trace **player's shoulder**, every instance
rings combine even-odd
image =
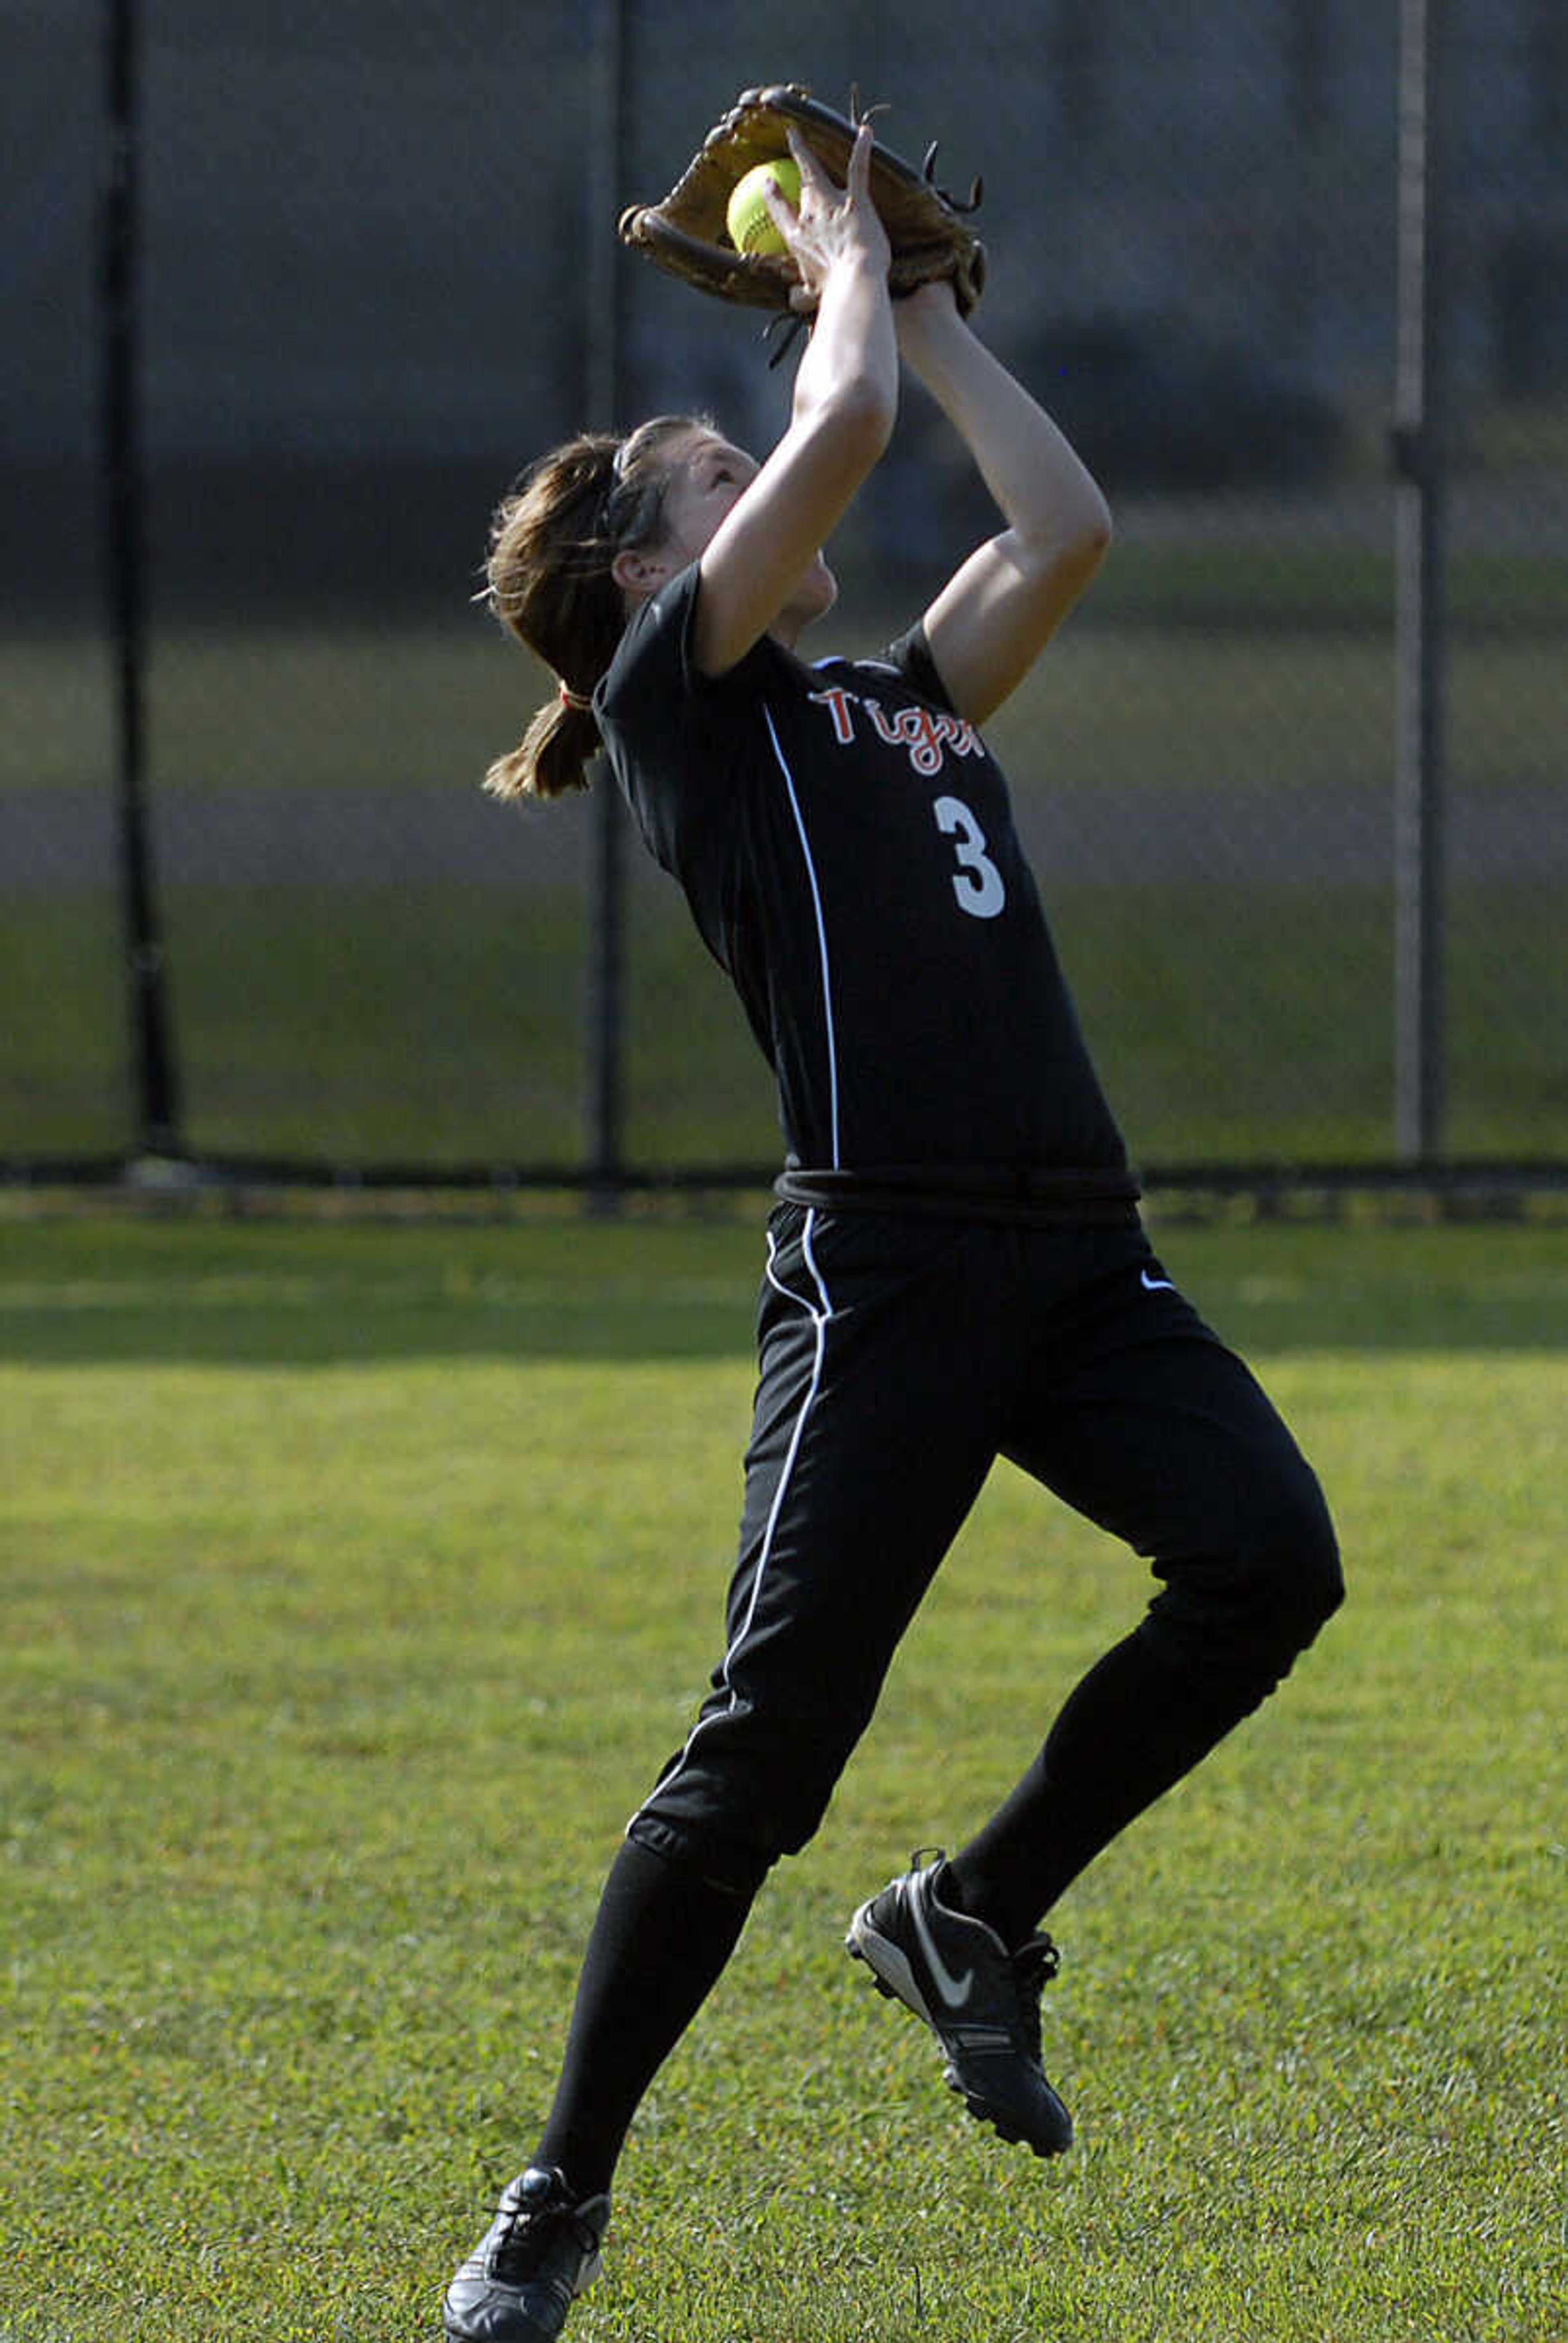
[[[696,588],[695,566],[676,577],[641,604],[628,619],[597,694],[600,713],[615,713],[621,703],[650,685],[666,690],[683,682],[688,663],[688,643]]]
[[[708,675],[696,662],[693,625],[700,583],[699,566],[694,561],[639,606],[628,623],[595,699],[601,722],[615,725],[653,715],[719,725],[735,719],[778,661],[789,656],[765,637],[732,667],[719,675]]]
[[[831,658],[814,663],[812,673],[827,678],[830,683],[865,691],[879,687],[895,689],[943,713],[951,712],[951,704],[931,657],[922,621],[916,624],[873,655],[851,659]]]

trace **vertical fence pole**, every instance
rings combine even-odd
[[[105,487],[106,568],[115,670],[119,860],[133,1061],[137,1150],[144,1154],[170,1154],[180,1148],[178,1084],[171,1041],[146,795],[144,528],[138,386],[138,13],[136,0],[107,0],[105,25],[106,82],[105,153],[101,196],[100,320],[102,379],[102,461]]]
[[[1395,933],[1395,1146],[1401,1161],[1432,1162],[1443,1151],[1446,1105],[1443,930],[1445,619],[1444,586],[1449,416],[1444,218],[1451,148],[1443,132],[1450,74],[1449,0],[1400,0],[1398,352],[1393,443],[1395,469],[1397,718],[1394,835]]]
[[[626,825],[618,794],[601,769],[593,810],[593,859],[586,1020],[586,1144],[591,1208],[608,1213],[617,1210],[624,1160],[624,1021],[626,897]],[[586,401],[591,427],[614,427],[618,417],[621,368],[621,279],[614,226],[626,186],[626,27],[624,0],[594,0],[591,15],[591,111],[588,171]]]

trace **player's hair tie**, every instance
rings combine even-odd
[[[558,679],[558,695],[561,705],[568,709],[585,712],[592,710],[592,697],[574,692],[562,679]]]

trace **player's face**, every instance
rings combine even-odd
[[[675,450],[664,505],[665,542],[677,555],[679,568],[699,558],[760,469],[756,460],[716,433],[694,432],[689,442]],[[836,581],[819,551],[781,612],[779,631],[797,630],[830,608],[837,596]]]
[[[666,539],[688,560],[699,558],[759,468],[753,458],[714,433],[696,432],[673,452],[671,471],[664,504]]]

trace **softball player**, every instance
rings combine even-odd
[[[707,424],[664,417],[623,441],[590,435],[547,457],[498,516],[489,572],[497,611],[562,678],[559,698],[489,778],[498,794],[558,794],[601,744],[652,853],[681,886],[777,1076],[787,1148],[759,1311],[759,1377],[723,1653],[693,1729],[629,1823],[591,1931],[557,2096],[534,2156],[447,2292],[447,2333],[459,2343],[548,2343],[597,2268],[616,2160],[638,2103],[724,1966],[770,1864],[808,1842],[873,1707],[897,1644],[999,1453],[1148,1557],[1161,1585],[1141,1619],[1075,1688],[1023,1776],[967,1845],[912,1865],[853,1914],[849,1947],[937,2036],[948,2081],[973,2115],[1045,2157],[1070,2145],[1070,2117],[1041,2069],[1039,1997],[1057,1955],[1039,1922],[1091,1858],[1267,1695],[1341,1598],[1335,1541],[1315,1479],[1258,1384],[1174,1288],[1144,1237],[1125,1149],[1091,1065],[980,723],[1015,687],[1096,568],[1110,534],[1101,496],[1052,423],[963,325],[946,287],[889,302],[886,240],[868,198],[864,134],[841,192],[800,146],[801,212],[774,208],[817,314],[784,438],[761,468]],[[971,450],[1005,524],[881,659],[804,664],[795,644],[835,594],[819,549],[888,443],[902,352]]]

